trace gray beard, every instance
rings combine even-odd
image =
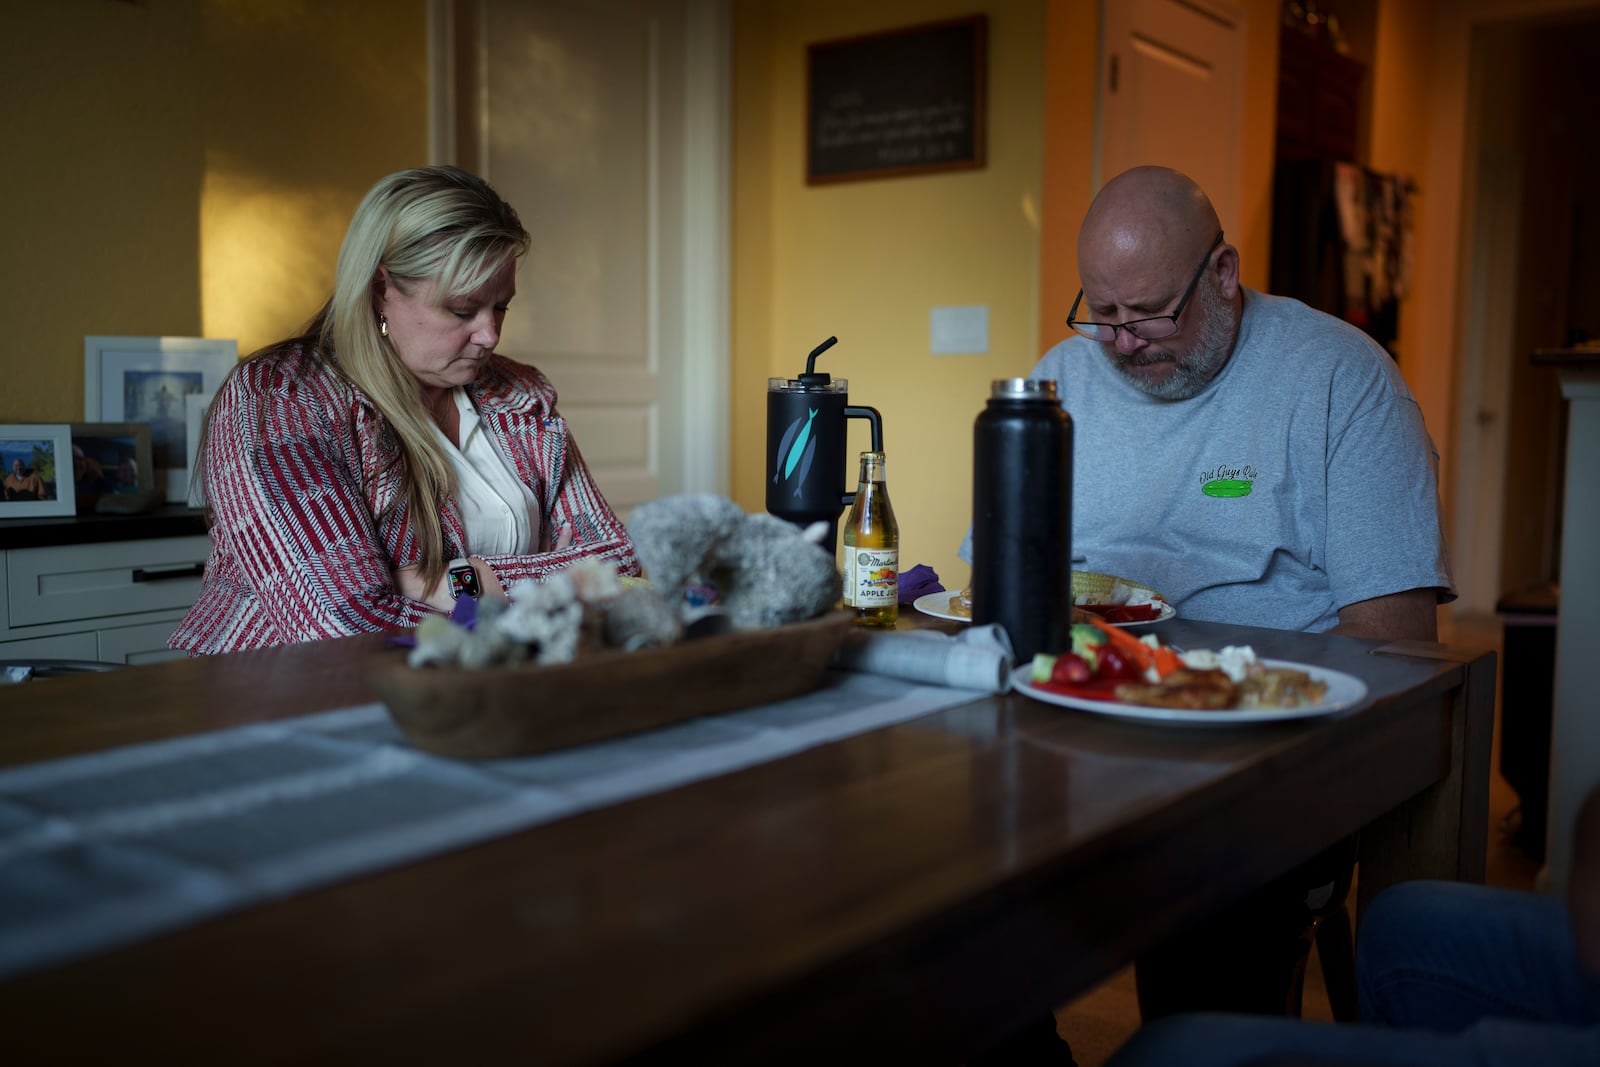
[[[1111,345],[1108,350],[1115,368],[1139,391],[1155,399],[1174,401],[1190,399],[1199,394],[1217,375],[1230,357],[1236,339],[1231,306],[1223,299],[1214,282],[1208,277],[1196,293],[1201,322],[1188,354],[1182,357],[1171,350],[1146,349],[1134,356],[1124,357]],[[1176,370],[1159,383],[1131,373],[1130,367],[1147,365],[1162,361],[1173,362]]]

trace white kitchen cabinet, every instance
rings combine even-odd
[[[131,664],[146,663],[184,655],[166,647],[166,641],[198,594],[210,540],[202,535],[8,549],[0,554],[0,581],[5,595],[0,601],[0,659],[78,659]]]

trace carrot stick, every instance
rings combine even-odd
[[[1092,617],[1089,622],[1107,635],[1109,643],[1142,671],[1148,669],[1152,664],[1152,649],[1124,630],[1108,623],[1098,617]]]
[[[1180,656],[1168,646],[1160,645],[1151,649],[1153,665],[1159,677],[1163,678],[1183,666]]]

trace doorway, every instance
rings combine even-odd
[[[1589,135],[1600,94],[1589,73],[1600,60],[1600,20],[1592,10],[1586,18],[1475,25],[1472,32],[1469,81],[1476,106],[1468,118],[1472,174],[1466,246],[1457,446],[1456,554],[1462,613],[1489,614],[1504,593],[1558,580],[1566,420],[1556,372],[1530,362],[1534,349],[1562,347],[1600,336],[1600,262],[1592,251],[1600,237],[1600,150]]]
[[[538,367],[553,381],[565,416],[602,491],[619,514],[658,496],[683,492],[727,493],[730,17],[727,0],[430,0],[430,83],[432,143],[436,160],[456,163],[486,177],[519,212],[534,241],[519,270],[518,294],[505,320],[503,354]]]

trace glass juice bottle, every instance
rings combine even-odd
[[[854,610],[858,624],[878,628],[891,628],[896,624],[898,609],[898,527],[887,491],[885,479],[885,458],[883,452],[862,452],[860,459],[860,481],[843,533],[845,605]]]

